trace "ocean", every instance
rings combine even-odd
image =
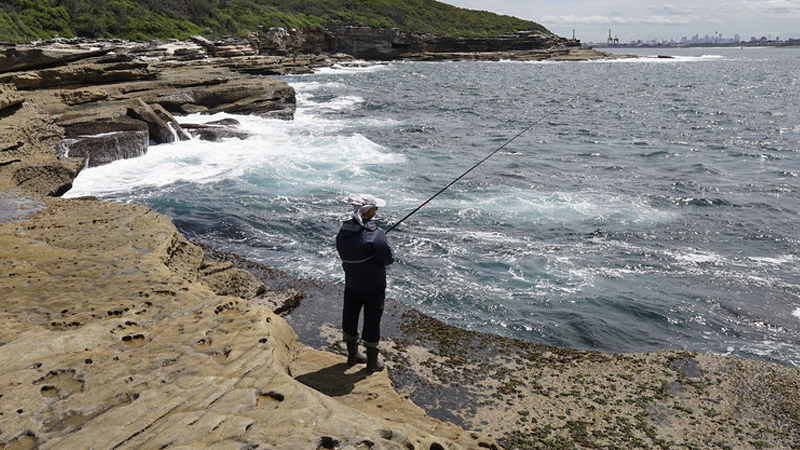
[[[172,218],[186,236],[299,277],[341,284],[343,277],[333,238],[351,210],[341,200],[351,193],[371,193],[388,201],[376,218],[386,229],[486,156],[500,150],[388,234],[398,260],[390,269],[387,297],[461,328],[570,348],[608,352],[635,352],[680,349],[765,360],[800,368],[800,120],[800,49],[726,48],[616,50],[643,56],[637,59],[582,62],[415,62],[367,63],[321,69],[314,74],[280,77],[296,89],[299,107],[293,122],[223,114],[179,118],[185,124],[234,117],[251,138],[213,143],[196,140],[151,146],[148,155],[82,171],[66,197],[93,195],[110,201],[142,203]]]

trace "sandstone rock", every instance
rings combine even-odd
[[[230,44],[216,44],[211,49],[211,55],[215,57],[226,58],[248,56],[256,55],[256,50],[249,43],[243,44],[232,43]]]
[[[80,47],[72,50],[81,56],[48,59],[49,63],[70,62],[60,66],[40,66],[35,70],[0,75],[7,82],[0,92],[0,105],[12,121],[5,121],[8,134],[0,146],[0,178],[5,183],[34,189],[38,193],[64,193],[71,185],[71,181],[88,158],[88,166],[95,166],[119,159],[139,156],[147,151],[150,142],[160,144],[190,138],[172,114],[229,112],[292,119],[295,106],[294,90],[285,83],[242,74],[225,67],[216,67],[214,62],[188,65],[174,61],[174,52],[190,47],[180,43],[153,43],[129,45],[115,43],[115,54],[83,51]],[[60,136],[42,146],[42,139],[26,136],[22,129],[44,121],[25,123],[26,112],[17,115],[13,109],[21,109],[25,104],[52,125],[66,128],[66,139],[59,144]],[[207,138],[247,137],[246,133],[232,129],[209,129],[197,132]],[[154,60],[173,58],[170,63],[157,67],[133,55],[150,54]],[[32,153],[31,145],[36,146],[35,153],[45,158],[35,164],[22,163]],[[311,64],[325,64],[324,60],[303,60],[304,70]],[[141,124],[130,119],[136,119],[146,124],[146,134]],[[59,43],[57,45],[86,45],[81,43]],[[37,185],[35,177],[41,177],[42,185]],[[5,51],[13,56],[15,51]]]
[[[27,161],[14,167],[11,177],[16,186],[26,191],[48,196],[61,196],[72,188],[72,182],[76,177],[82,167],[73,159],[71,163],[69,160],[60,161],[62,160]]]
[[[256,115],[269,118],[292,119],[296,106],[295,91],[285,83],[270,79],[233,79],[226,82],[214,85],[206,85],[194,86],[172,89],[166,88],[144,96],[143,100],[150,104],[158,103],[170,112],[186,114],[201,112],[209,113],[226,112],[234,114]]]
[[[2,110],[2,120],[0,120],[0,189],[9,188],[19,188],[42,195],[61,195],[72,187],[72,182],[83,166],[83,160],[79,158],[72,159],[59,157],[54,147],[62,138],[63,130],[55,125],[51,116],[42,112],[35,103],[26,101],[21,103],[12,100],[13,105]],[[13,99],[13,90],[6,88],[5,92]]]
[[[34,70],[25,72],[13,72],[0,75],[0,83],[8,83],[13,84],[19,89],[29,90],[77,85],[118,83],[139,80],[154,79],[158,74],[150,69],[147,63],[136,61],[129,57],[114,57],[89,61],[82,61],[64,66]]]
[[[73,106],[108,100],[110,99],[110,93],[101,88],[87,88],[82,87],[63,91],[59,93],[62,100],[66,105]]]
[[[173,116],[160,105],[149,105],[145,103],[139,98],[132,103],[134,104],[127,109],[127,115],[135,119],[143,121],[148,125],[150,140],[158,144],[174,142],[177,140],[186,140],[190,138]]]
[[[240,124],[236,119],[225,119],[220,121],[211,122],[203,124],[183,124],[181,125],[189,134],[202,140],[217,142],[226,139],[245,139],[251,136],[249,133],[239,128]]]
[[[193,137],[206,141],[218,142],[227,139],[246,139],[251,136],[249,133],[224,127],[205,125],[194,125],[190,124],[184,126]]]
[[[52,47],[47,48],[28,46],[22,46],[4,47],[0,46],[0,73],[34,70],[44,68],[63,65],[72,62],[84,59],[108,54],[109,52],[113,51],[113,47],[107,46],[102,48],[84,49],[73,47],[65,49],[61,49]]]
[[[329,54],[344,53],[356,58],[372,60],[386,60],[412,58],[416,59],[424,55],[434,59],[445,59],[437,58],[436,54],[466,54],[525,51],[580,47],[580,41],[567,39],[549,33],[533,31],[502,35],[474,37],[447,37],[406,33],[398,29],[389,29],[366,27],[342,27],[335,30],[287,30],[280,28],[274,28],[260,33],[253,39],[261,55]]]
[[[18,94],[15,86],[10,84],[0,84],[0,113],[8,108],[20,105],[24,102],[24,98]]]
[[[231,264],[210,263],[206,262],[201,268],[201,272],[199,279],[218,295],[233,296],[248,300],[253,299],[267,291],[265,284],[249,272],[239,269],[233,268]]]
[[[42,199],[43,206],[22,220],[0,224],[0,294],[5,299],[0,317],[1,446],[19,448],[239,448],[304,449],[308,448],[463,449],[498,448],[492,440],[431,419],[409,401],[393,391],[386,373],[374,374],[345,364],[345,357],[312,351],[296,342],[296,336],[284,320],[266,308],[237,298],[218,296],[190,275],[202,272],[203,259],[175,229],[169,219],[142,206],[78,200]]]
[[[88,167],[94,167],[106,164],[121,159],[135,158],[146,154],[148,149],[150,132],[145,122],[125,116],[121,116],[112,120],[95,120],[80,122],[63,123],[66,133],[64,140],[59,144],[59,150],[64,156],[84,158]]]

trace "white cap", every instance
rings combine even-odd
[[[377,207],[382,207],[387,204],[384,200],[369,194],[354,194],[343,200],[354,208],[353,217],[357,222],[363,225],[363,221],[362,216],[366,214],[371,209]]]
[[[382,199],[378,198],[370,194],[355,194],[346,198],[344,201],[352,206],[357,209],[367,206],[378,207],[384,207],[387,203]]]

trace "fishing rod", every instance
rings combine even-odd
[[[571,102],[577,95],[561,102],[554,108],[543,115],[524,129],[515,135],[464,172],[450,182],[436,193],[414,209],[386,230],[385,233],[388,233],[426,205],[431,201],[464,177],[487,160],[494,155],[531,129],[543,120],[561,109]]]

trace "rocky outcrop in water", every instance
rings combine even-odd
[[[307,73],[313,68],[353,60],[351,55],[371,59],[494,59],[507,58],[530,59],[559,59],[604,57],[598,53],[576,48],[573,42],[554,36],[531,33],[489,38],[441,38],[406,34],[399,31],[364,28],[344,28],[335,32],[272,29],[246,38],[212,42],[200,37],[184,42],[148,42],[58,40],[41,45],[22,45],[0,48],[0,103],[4,116],[0,131],[0,171],[9,173],[7,180],[40,194],[58,195],[69,189],[72,180],[83,167],[101,165],[118,159],[142,156],[152,144],[168,143],[193,136],[211,139],[246,137],[244,130],[212,126],[183,128],[175,117],[195,113],[216,113],[251,114],[274,118],[292,119],[295,107],[294,91],[285,83],[256,75]],[[30,164],[32,154],[36,156],[37,164]]]
[[[6,182],[42,195],[59,195],[68,190],[81,168],[105,164],[120,159],[142,156],[151,145],[191,138],[175,117],[193,113],[218,113],[252,114],[271,118],[292,119],[295,107],[294,91],[286,83],[250,74],[305,72],[311,67],[331,64],[329,59],[317,56],[305,56],[288,60],[278,57],[216,58],[197,43],[128,43],[116,41],[97,42],[73,40],[55,42],[42,46],[14,46],[0,49],[0,171]],[[241,130],[230,130],[226,136],[243,137]],[[199,136],[211,136],[204,130]]]

